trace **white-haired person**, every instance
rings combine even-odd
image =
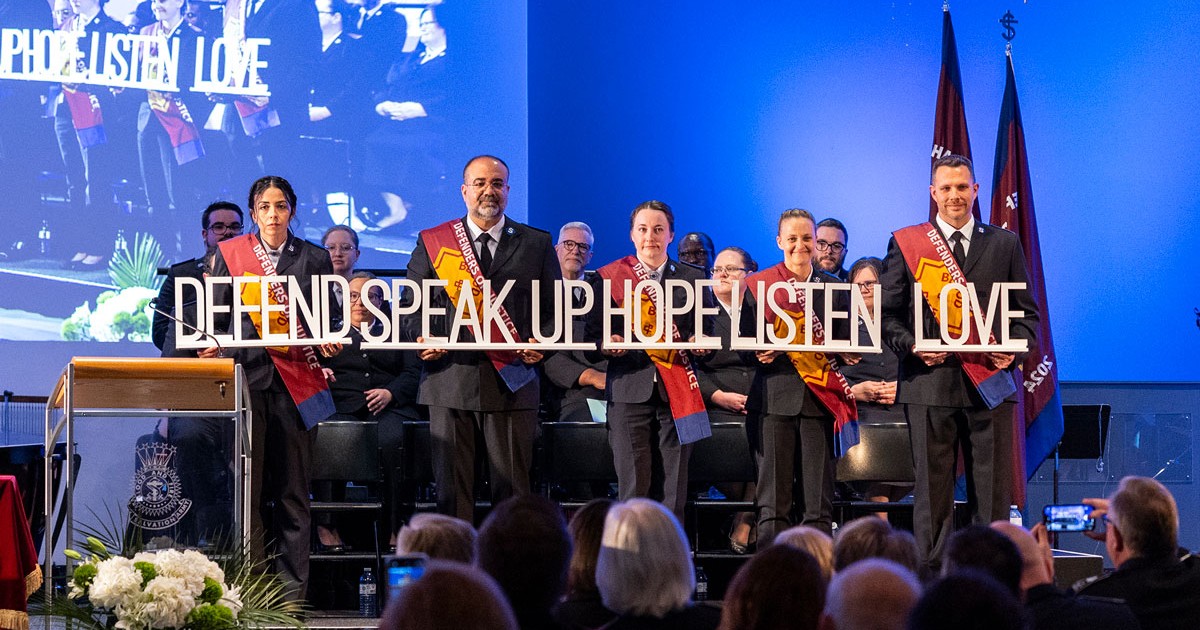
[[[692,596],[695,586],[695,574],[687,539],[681,526],[670,510],[654,500],[635,498],[612,505],[607,515],[597,562],[596,581],[604,605],[619,617],[605,627],[610,630],[668,628],[716,629],[720,620],[720,612],[714,608],[693,603]]]

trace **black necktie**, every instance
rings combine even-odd
[[[961,269],[965,263],[965,249],[962,242],[963,238],[961,232],[956,231],[950,235],[953,256]]]
[[[479,235],[476,240],[479,245],[479,260],[481,271],[485,276],[488,272],[493,259],[491,250],[489,246],[492,238],[488,233],[484,232]]]

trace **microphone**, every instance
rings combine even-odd
[[[218,355],[223,355],[223,348],[217,338],[210,333],[197,327],[158,308],[158,301],[157,297],[150,300],[148,304],[149,308],[158,314],[193,331],[201,334],[204,338],[212,341],[218,349]]]

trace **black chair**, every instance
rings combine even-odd
[[[564,508],[580,507],[584,502],[581,497],[570,495],[573,489],[584,484],[599,485],[616,483],[617,479],[612,452],[605,424],[593,422],[549,422],[541,424],[542,440],[540,464],[547,496],[558,500]]]
[[[836,480],[840,482],[865,482],[910,484],[915,482],[915,475],[910,434],[907,423],[896,422],[892,423],[859,423],[859,443],[852,447],[837,461]],[[846,522],[848,517],[864,513],[881,512],[912,512],[912,503],[904,502],[836,501],[834,505],[839,522]]]
[[[361,560],[369,558],[378,560],[380,555],[379,524],[383,514],[383,505],[380,495],[383,479],[378,442],[377,424],[372,421],[329,421],[320,424],[313,453],[312,481],[338,484],[355,483],[354,493],[348,491],[346,501],[311,501],[312,513],[343,513],[357,515],[369,515],[373,520],[374,553],[369,554],[331,554],[313,553],[312,560]]]
[[[757,472],[745,425],[740,422],[712,423],[712,436],[696,442],[689,462],[689,485],[696,487],[706,487],[717,484],[730,483],[751,483],[757,480]],[[729,498],[722,500],[694,497],[688,501],[694,550],[698,553],[700,549],[699,537],[701,514],[706,511],[737,512],[755,511],[755,502]]]

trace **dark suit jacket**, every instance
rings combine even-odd
[[[317,122],[309,122],[307,134],[319,137],[329,137],[342,139],[357,138],[361,133],[365,121],[377,117],[371,109],[369,95],[363,87],[365,51],[360,40],[353,39],[347,32],[343,32],[321,54],[317,73],[313,78],[310,105],[328,107],[331,113],[330,118]]]
[[[754,374],[753,366],[747,365],[741,353],[730,350],[732,334],[731,325],[731,318],[724,308],[718,305],[718,314],[705,318],[706,335],[721,338],[722,348],[696,361],[697,377],[711,421],[743,421],[746,416],[731,412],[713,403],[712,396],[717,390],[748,395]]]
[[[898,383],[897,403],[969,408],[984,405],[964,372],[959,360],[953,355],[941,364],[929,368],[910,351],[915,341],[912,296],[914,278],[896,241],[893,237],[889,244],[882,277],[882,309],[884,342],[894,350],[900,359],[900,375]],[[963,271],[968,281],[974,284],[980,300],[987,305],[994,282],[1027,282],[1025,263],[1017,235],[1006,230],[976,221]],[[1027,290],[1011,293],[1010,307],[1025,311],[1025,317],[1011,321],[1010,337],[1034,341],[1039,316],[1037,307]],[[932,310],[924,304],[924,337],[937,339],[941,336]],[[1022,363],[1019,356],[1010,367],[1010,371]],[[998,328],[993,332],[999,340],[1000,332]]]
[[[333,274],[332,265],[328,252],[323,248],[289,234],[276,267],[277,274],[295,276],[305,296],[311,296],[312,276]],[[226,349],[225,356],[231,356],[243,366],[250,389],[260,390],[269,387],[276,372],[273,362],[265,349],[257,348]],[[218,304],[232,304],[231,285],[215,285],[214,290],[214,302]],[[229,269],[219,248],[213,263],[212,276],[230,276]],[[259,338],[248,315],[243,315],[241,324],[243,337],[247,339]],[[218,331],[226,334],[232,332],[232,322],[229,314],[215,319],[214,324]]]
[[[1061,591],[1049,583],[1027,589],[1025,607],[1033,623],[1032,630],[1097,630],[1102,628],[1112,630],[1139,630],[1141,626],[1127,604],[1115,600],[1076,595]]]
[[[330,390],[338,413],[365,417],[369,416],[364,392],[369,389],[387,389],[392,395],[393,401],[386,409],[394,409],[407,420],[421,420],[416,401],[421,367],[415,351],[387,350],[365,350],[361,349],[362,337],[358,330],[352,327],[349,333],[348,343],[341,352],[325,362],[326,367],[334,371],[335,380],[330,383]]]
[[[800,378],[788,357],[781,353],[771,364],[761,364],[752,352],[742,352],[743,360],[757,367],[751,386],[747,404],[747,410],[768,414],[790,416],[802,414],[812,416],[828,415],[828,411],[820,404]],[[755,337],[758,325],[758,317],[756,301],[748,289],[742,302],[741,321],[742,336]],[[832,325],[825,325],[826,342],[831,339],[846,340],[849,336],[847,319],[839,319]],[[825,292],[817,290],[812,292],[813,311],[819,318],[825,309]],[[834,277],[815,268],[807,282],[822,283],[834,283],[841,282]],[[835,303],[834,308],[840,311],[848,311],[849,299],[847,292],[834,292]]]
[[[555,281],[561,280],[561,272],[549,233],[506,218],[504,231],[497,245],[488,277],[498,292],[506,281],[513,280],[514,284],[503,304],[522,340],[532,338],[532,279],[540,279],[541,322],[552,326]],[[540,389],[537,378],[515,392],[510,392],[484,353],[472,351],[451,351],[439,360],[424,362],[418,398],[420,404],[475,411],[534,410],[539,406]],[[418,241],[407,268],[407,277],[417,283],[437,277],[422,235]],[[455,307],[443,288],[432,293],[432,305],[422,305],[422,310],[430,306],[446,309],[447,315],[431,318],[431,335],[448,336]],[[421,315],[419,311],[405,319],[406,335],[413,340],[421,333]],[[463,331],[462,341],[469,341],[469,333]]]
[[[382,9],[367,18],[357,30],[361,36],[360,40],[364,47],[364,71],[368,89],[372,92],[381,89],[392,65],[402,58],[408,28],[405,16],[396,11],[394,6],[385,5]]]
[[[176,278],[187,277],[203,281],[204,269],[204,262],[202,258],[195,258],[173,265],[168,271],[156,299],[156,309],[195,325],[194,310],[195,296],[185,295],[185,312],[181,314],[175,313],[175,290]],[[195,351],[174,351],[174,338],[168,339],[168,335],[174,335],[177,324],[171,320],[156,312],[152,321],[152,341],[158,349],[164,351],[164,356],[196,356]]]
[[[643,403],[650,399],[655,389],[657,369],[645,351],[630,351],[621,356],[609,358],[606,386],[607,400],[611,402],[630,403]],[[603,332],[603,305],[606,300],[611,302],[611,297],[603,291],[602,279],[597,276],[592,285],[597,300],[587,320],[586,335],[587,340],[600,340]],[[670,258],[665,265],[662,281],[676,279],[690,282],[705,279],[704,273]],[[694,335],[693,318],[690,312],[685,314],[677,314],[674,319],[681,339],[685,341]],[[614,332],[622,330],[621,316],[614,316],[611,327]],[[683,289],[676,289],[674,293],[675,303],[682,304],[685,298]],[[598,359],[602,356],[598,351],[587,354],[590,359]]]
[[[1075,590],[1082,596],[1113,598],[1125,600],[1143,628],[1158,630],[1179,630],[1200,628],[1200,557],[1189,555],[1180,560],[1173,558],[1155,561],[1144,558],[1133,558],[1124,562],[1112,573],[1104,577],[1092,578],[1084,586],[1076,585]]]
[[[543,362],[543,374],[545,378],[543,385],[543,407],[548,421],[586,422],[593,420],[587,399],[604,400],[604,391],[590,386],[582,386],[577,382],[580,376],[588,367],[606,373],[608,361],[602,358],[595,360],[585,351],[559,351],[550,356]],[[586,316],[578,316],[573,321],[573,339],[577,341],[586,341]],[[594,273],[584,278],[590,282]]]
[[[265,0],[258,10],[248,17],[245,27],[245,37],[262,37],[271,39],[270,46],[260,49],[267,66],[259,73],[270,89],[270,105],[278,112],[282,126],[289,128],[291,133],[297,133],[308,119],[307,107],[313,79],[318,73],[322,39],[317,10],[314,3],[308,0]]]

